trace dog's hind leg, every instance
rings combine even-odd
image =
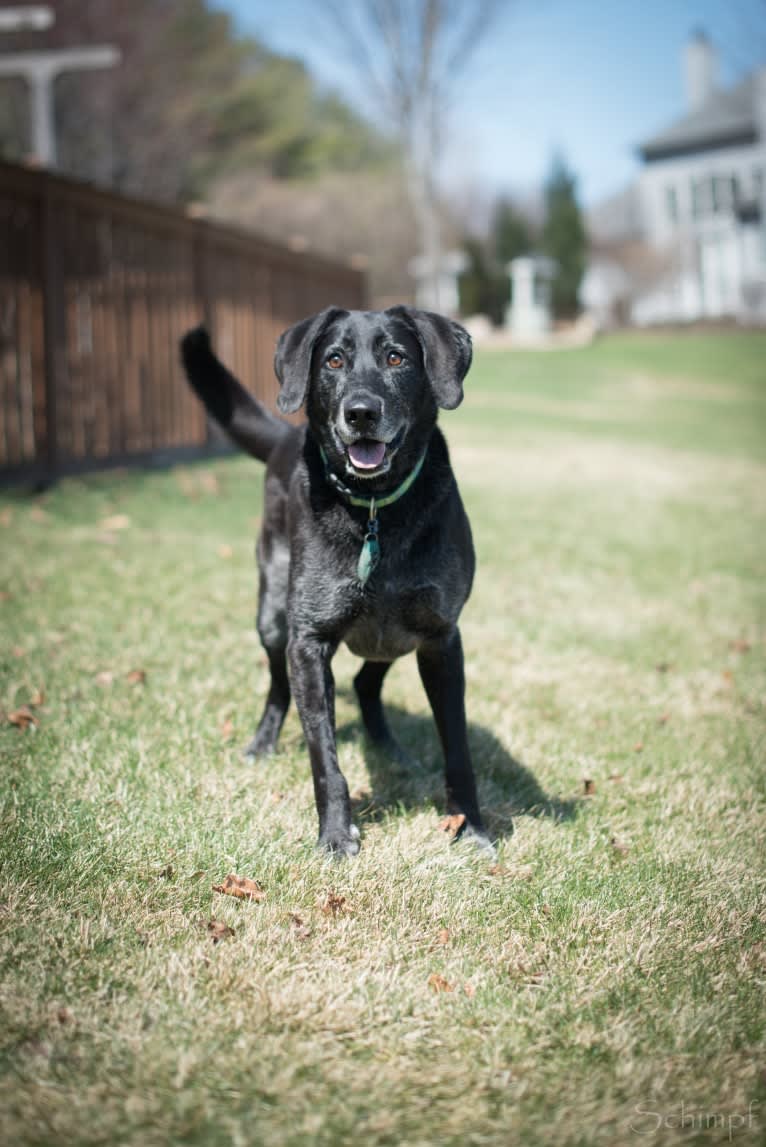
[[[390,729],[382,703],[381,694],[384,679],[393,662],[389,661],[367,661],[363,663],[362,667],[352,681],[359,701],[362,717],[366,732],[373,744],[397,763],[412,767],[418,763],[400,744]]]
[[[287,669],[286,649],[287,645],[287,626],[282,589],[271,586],[263,568],[261,572],[257,628],[268,657],[271,681],[265,707],[255,735],[245,750],[245,756],[253,758],[266,756],[274,751],[290,703],[291,693]]]
[[[288,710],[291,696],[286,660],[286,647],[274,649],[266,648],[271,676],[270,686],[265,707],[255,735],[245,750],[245,756],[255,758],[266,756],[275,750],[281,728]]]

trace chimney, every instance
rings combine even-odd
[[[695,111],[702,107],[715,91],[717,63],[715,52],[704,30],[696,29],[683,50],[683,68],[687,103],[690,111]]]
[[[762,145],[766,145],[766,67],[761,67],[755,74],[756,110],[756,120],[758,128],[759,139]]]

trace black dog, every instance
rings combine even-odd
[[[489,846],[480,816],[466,730],[463,654],[457,621],[471,588],[475,564],[470,528],[451,468],[445,441],[437,426],[437,407],[452,409],[463,399],[462,382],[472,360],[470,337],[462,327],[438,315],[399,305],[384,312],[354,312],[331,308],[290,328],[279,338],[274,367],[282,388],[277,403],[283,413],[294,413],[305,403],[309,425],[298,429],[266,411],[215,358],[205,329],[192,330],[182,341],[182,358],[190,382],[210,413],[241,448],[267,463],[264,522],[257,548],[260,588],[257,627],[270,662],[271,684],[265,709],[248,753],[258,757],[274,750],[293,690],[309,749],[322,847],[352,856],[359,850],[359,832],[352,823],[348,787],[337,762],[332,658],[341,641],[365,661],[354,681],[366,729],[373,742],[399,755],[380,700],[383,680],[393,660],[414,651],[445,754],[448,813],[465,817],[456,824]]]

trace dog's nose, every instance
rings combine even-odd
[[[380,419],[382,412],[382,399],[370,394],[357,394],[348,397],[345,401],[343,407],[344,418],[348,426],[360,432],[371,429]]]

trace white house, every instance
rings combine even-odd
[[[703,33],[696,33],[684,50],[684,68],[688,110],[682,117],[639,147],[643,165],[637,190],[643,240],[660,257],[664,270],[654,283],[633,294],[631,309],[632,320],[640,324],[732,317],[749,322],[766,322],[766,67],[759,70],[732,88],[724,91],[717,86],[715,51]]]

